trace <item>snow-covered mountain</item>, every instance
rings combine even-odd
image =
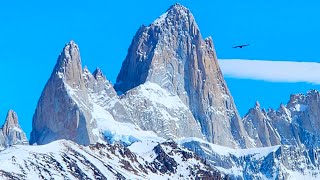
[[[45,145],[31,146],[25,146],[17,145],[0,152],[0,175],[1,179],[61,179],[156,179],[193,179],[197,178],[210,179],[222,179],[223,176],[217,170],[206,164],[197,156],[192,152],[179,148],[176,143],[169,141],[161,143],[156,143],[151,141],[142,143],[142,142],[126,147],[120,144],[98,144],[87,146],[82,146],[70,141],[63,140],[59,140]]]
[[[233,147],[250,147],[251,145],[248,139],[234,102],[219,67],[216,54],[211,37],[203,39],[197,24],[191,12],[185,7],[179,4],[175,4],[168,9],[166,13],[161,16],[148,26],[141,26],[133,39],[126,58],[123,63],[115,85],[116,91],[120,94],[124,93],[128,94],[133,88],[150,82],[156,84],[173,96],[177,96],[180,100],[180,107],[185,106],[191,111],[192,116],[184,113],[183,121],[176,125],[174,121],[170,121],[171,127],[165,126],[152,126],[161,132],[167,132],[178,137],[187,137],[191,134],[199,134],[198,127],[193,124],[199,124],[202,133],[208,141],[222,145]],[[172,129],[181,126],[188,128],[188,132],[180,133]],[[158,119],[149,118],[148,121],[154,125],[160,125]],[[137,125],[145,123],[146,119],[138,119]],[[145,130],[154,130],[149,126],[144,125]],[[141,109],[138,107],[134,113],[140,113]]]
[[[220,69],[211,37],[203,39],[192,14],[187,8],[179,4],[174,4],[165,13],[148,26],[142,26],[134,36],[114,87],[99,67],[92,73],[82,64],[79,47],[73,40],[67,43],[58,58],[55,66],[38,102],[32,122],[32,129],[30,142],[32,146],[14,145],[27,143],[25,136],[18,123],[16,114],[10,111],[0,134],[0,138],[5,150],[0,152],[0,176],[9,179],[156,179],[298,179],[302,178],[315,179],[320,178],[319,146],[320,110],[320,93],[312,90],[305,95],[293,95],[287,105],[283,105],[277,110],[263,110],[258,103],[241,119]]]
[[[309,149],[286,145],[281,145],[258,148],[240,149],[234,149],[217,145],[195,138],[188,138],[178,141],[182,146],[194,152],[204,159],[206,163],[216,168],[227,177],[231,179],[306,179],[320,179],[320,162],[319,158],[320,149]]]
[[[18,117],[15,111],[11,110],[9,110],[7,114],[5,122],[0,130],[0,148],[3,149],[13,145],[25,145],[29,144],[28,140],[25,133],[22,129],[19,124]]]
[[[266,110],[260,108],[260,105],[256,105],[254,108],[250,109],[246,116],[243,119],[244,124],[249,136],[253,139],[258,146],[267,146],[279,144],[291,145],[301,147],[305,147],[308,149],[319,148],[320,142],[320,134],[318,130],[320,127],[320,92],[315,90],[311,90],[304,94],[292,94],[289,101],[286,105],[281,104],[278,110],[270,109]]]

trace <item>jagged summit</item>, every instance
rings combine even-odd
[[[255,107],[256,109],[260,109],[260,105],[259,101],[256,101],[255,103]]]
[[[98,66],[93,73],[92,75],[96,78],[94,79],[104,79],[105,81],[106,78],[102,71]]]
[[[49,80],[45,86],[37,105],[37,107],[33,117],[32,129],[30,143],[45,144],[60,139],[66,139],[74,141],[81,144],[89,144],[95,141],[96,137],[92,134],[91,127],[94,122],[89,112],[90,105],[84,78],[80,55],[79,46],[73,41],[66,44],[59,56],[57,62]]]
[[[72,63],[73,62],[80,62],[81,64],[81,61],[79,57],[79,48],[77,44],[72,40],[66,44],[63,49],[59,56],[59,57],[56,64],[57,70],[61,70],[65,67]]]
[[[187,22],[189,19],[190,18],[194,21],[193,15],[191,14],[189,9],[182,5],[177,3],[177,4],[172,5],[168,10],[154,21],[151,25],[160,26],[164,24],[164,23],[168,23],[183,22],[183,21]]]
[[[132,89],[149,81],[158,85],[173,95],[177,95],[181,100],[191,111],[195,120],[200,124],[202,131],[210,142],[214,142],[223,145],[234,147],[243,147],[250,146],[245,133],[243,126],[236,108],[217,61],[217,57],[214,48],[212,38],[203,39],[192,13],[186,8],[179,4],[171,6],[168,11],[147,27],[143,25],[137,32],[130,46],[114,87],[119,94],[123,94]]]
[[[304,94],[292,94],[287,104],[286,105],[281,103],[279,108],[276,110],[270,108],[267,113],[257,108],[251,108],[243,119],[246,129],[250,137],[255,140],[255,143],[259,146],[267,146],[281,144],[297,146],[300,148],[307,148],[311,149],[315,147],[318,148],[320,145],[320,135],[318,131],[320,124],[319,116],[320,112],[320,93],[315,90],[311,90]]]
[[[4,124],[2,128],[4,129],[5,128],[6,130],[6,127],[11,127],[15,125],[18,125],[19,124],[18,120],[18,116],[17,116],[16,112],[10,109],[7,114],[5,123]],[[3,130],[6,132],[8,131]]]
[[[0,143],[2,147],[6,147],[17,144],[28,144],[28,140],[27,140],[25,132],[22,129],[19,124],[18,117],[16,112],[12,110],[9,110],[7,114],[5,122],[2,127],[1,130],[0,139]]]
[[[84,88],[84,86],[82,82],[83,81],[82,72],[82,67],[79,48],[77,44],[73,41],[70,41],[70,42],[66,44],[59,56],[55,67],[52,73],[51,78],[58,78],[63,79],[63,81],[67,83],[69,86],[73,87]]]

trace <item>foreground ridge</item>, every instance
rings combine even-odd
[[[183,149],[179,148],[177,144],[171,141],[164,142],[160,144],[152,142],[142,143],[136,145],[128,148],[120,144],[113,144],[115,145],[97,143],[96,145],[82,146],[70,141],[61,140],[42,146],[14,146],[0,153],[0,159],[2,163],[0,165],[0,176],[4,178],[17,179],[61,179],[65,178],[70,179],[153,179],[178,179],[193,178],[216,179],[222,179],[223,175],[216,170],[205,164],[197,156],[190,152]],[[144,150],[144,158],[134,151],[140,151]],[[145,149],[136,149],[142,145]]]

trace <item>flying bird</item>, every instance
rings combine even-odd
[[[242,45],[235,46],[232,48],[241,48],[251,45],[249,44],[246,44]]]

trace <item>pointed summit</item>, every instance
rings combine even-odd
[[[158,85],[165,90],[174,95],[178,95],[181,100],[191,111],[194,117],[200,125],[203,133],[209,141],[222,145],[233,147],[247,147],[249,141],[246,137],[245,131],[236,108],[232,97],[222,75],[213,46],[213,42],[211,38],[204,40],[192,14],[188,9],[179,4],[175,4],[168,9],[165,13],[148,26],[143,26],[139,29],[134,38],[126,56],[114,87],[119,94],[124,93],[136,87],[149,81]]]
[[[65,67],[66,68],[69,65],[73,63],[81,63],[79,49],[78,45],[72,40],[70,42],[66,44],[59,56],[58,60],[57,61],[56,67],[57,69],[55,70],[63,72]]]
[[[89,144],[95,142],[96,137],[92,133],[91,129],[95,126],[90,113],[91,104],[90,104],[82,68],[79,47],[73,40],[66,44],[59,56],[57,62],[49,80],[45,86],[37,105],[35,113],[34,112],[30,144],[45,144],[60,139],[65,139],[72,140],[80,144]]]
[[[161,25],[166,22],[181,22],[181,20],[188,20],[191,16],[193,21],[194,19],[189,9],[178,3],[177,3],[173,5],[166,11],[166,12],[155,20],[152,24],[153,25]]]
[[[160,26],[160,31],[163,31],[168,33],[177,34],[183,34],[185,35],[190,34],[193,36],[198,36],[200,35],[200,31],[193,15],[188,8],[185,7],[180,4],[176,4],[172,6],[166,11],[166,12],[155,20],[149,27],[149,28],[157,30]]]
[[[6,120],[2,128],[3,129],[3,133],[5,134],[9,134],[9,129],[20,124],[18,122],[18,117],[15,111],[11,110],[9,110],[7,114]]]
[[[74,87],[78,87],[82,88],[83,87],[82,80],[83,82],[82,72],[82,68],[80,54],[79,48],[77,44],[73,41],[70,41],[70,42],[66,44],[59,56],[57,60],[57,62],[53,72],[52,76],[56,76],[61,79],[69,85],[69,86]]]
[[[101,69],[98,67],[97,67],[95,71],[93,73],[94,78],[97,80],[102,79],[102,80],[106,80],[106,78],[103,73]]]
[[[2,135],[0,136],[5,138],[3,142],[5,147],[12,145],[19,144],[28,144],[28,141],[25,133],[21,128],[18,121],[18,117],[15,111],[11,110],[9,110],[7,114],[6,120],[2,127],[2,128],[3,137]]]
[[[260,105],[259,101],[256,101],[255,103],[255,107],[253,108],[257,109],[260,109]]]

